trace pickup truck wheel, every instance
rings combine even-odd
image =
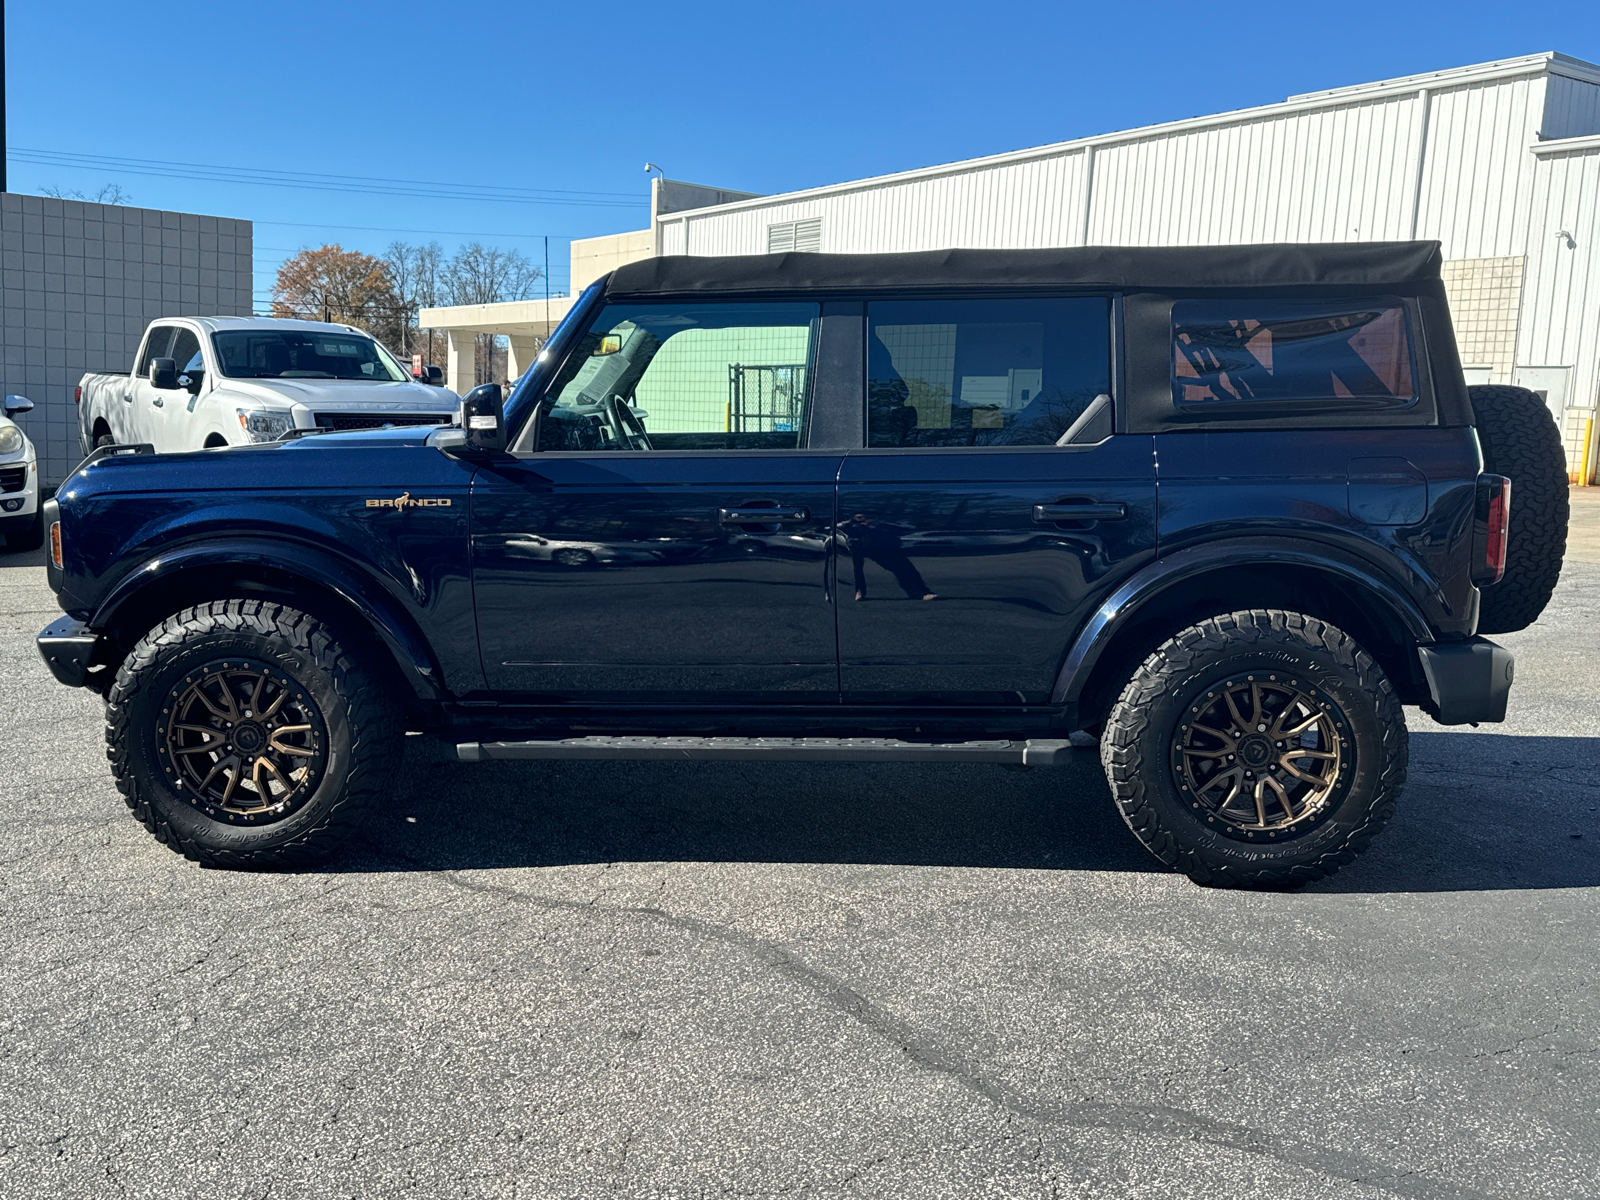
[[[355,829],[401,751],[403,725],[381,681],[315,617],[271,601],[232,599],[184,609],[147,633],[124,660],[107,698],[107,752],[118,787],[134,813],[162,843],[204,865],[253,868],[297,866],[328,854]]]
[[[1248,610],[1215,617],[1183,630],[1161,645],[1139,667],[1111,711],[1101,743],[1101,756],[1118,810],[1132,831],[1158,859],[1204,885],[1284,887],[1323,878],[1354,859],[1389,820],[1405,779],[1408,741],[1402,708],[1379,665],[1346,633],[1311,616],[1277,610]]]
[[[1481,385],[1468,388],[1486,471],[1507,476],[1512,482],[1505,574],[1500,582],[1482,589],[1478,633],[1485,634],[1516,632],[1532,624],[1547,606],[1562,568],[1570,515],[1566,455],[1553,414],[1536,393],[1517,386]]]
[[[6,535],[5,541],[7,549],[13,551],[32,551],[42,547],[44,540],[43,508],[37,510],[31,523],[22,533]]]

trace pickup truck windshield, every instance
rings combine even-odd
[[[406,378],[372,339],[355,334],[296,331],[251,330],[220,332],[211,335],[223,375],[236,378],[287,378],[372,380],[401,382]]]

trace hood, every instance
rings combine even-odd
[[[451,390],[413,382],[310,379],[225,379],[219,380],[218,392],[238,400],[274,408],[289,404],[301,405],[313,411],[348,412],[452,413],[459,409],[461,399]]]

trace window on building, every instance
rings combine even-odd
[[[868,375],[868,444],[875,447],[1055,445],[1096,396],[1110,391],[1109,301],[1100,297],[1049,299],[942,300],[873,302],[869,306]]]
[[[1175,303],[1173,310],[1172,392],[1176,406],[1221,413],[1233,408],[1245,413],[1271,402],[1344,408],[1382,408],[1408,405],[1416,399],[1414,351],[1406,309],[1397,299],[1366,304],[1263,300],[1188,300]]]
[[[603,308],[551,386],[541,407],[537,444],[540,451],[579,451],[749,449],[792,449],[804,447],[813,344],[820,310],[818,303],[753,303],[614,304]]]
[[[818,252],[821,248],[821,218],[768,225],[768,236],[767,253],[777,253],[793,251],[808,252]]]

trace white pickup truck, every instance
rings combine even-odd
[[[131,374],[84,374],[77,388],[81,441],[85,455],[99,445],[149,443],[160,453],[278,440],[295,429],[343,430],[384,426],[448,423],[459,408],[459,396],[442,387],[419,382],[367,333],[346,325],[264,318],[161,318],[148,326]]]

